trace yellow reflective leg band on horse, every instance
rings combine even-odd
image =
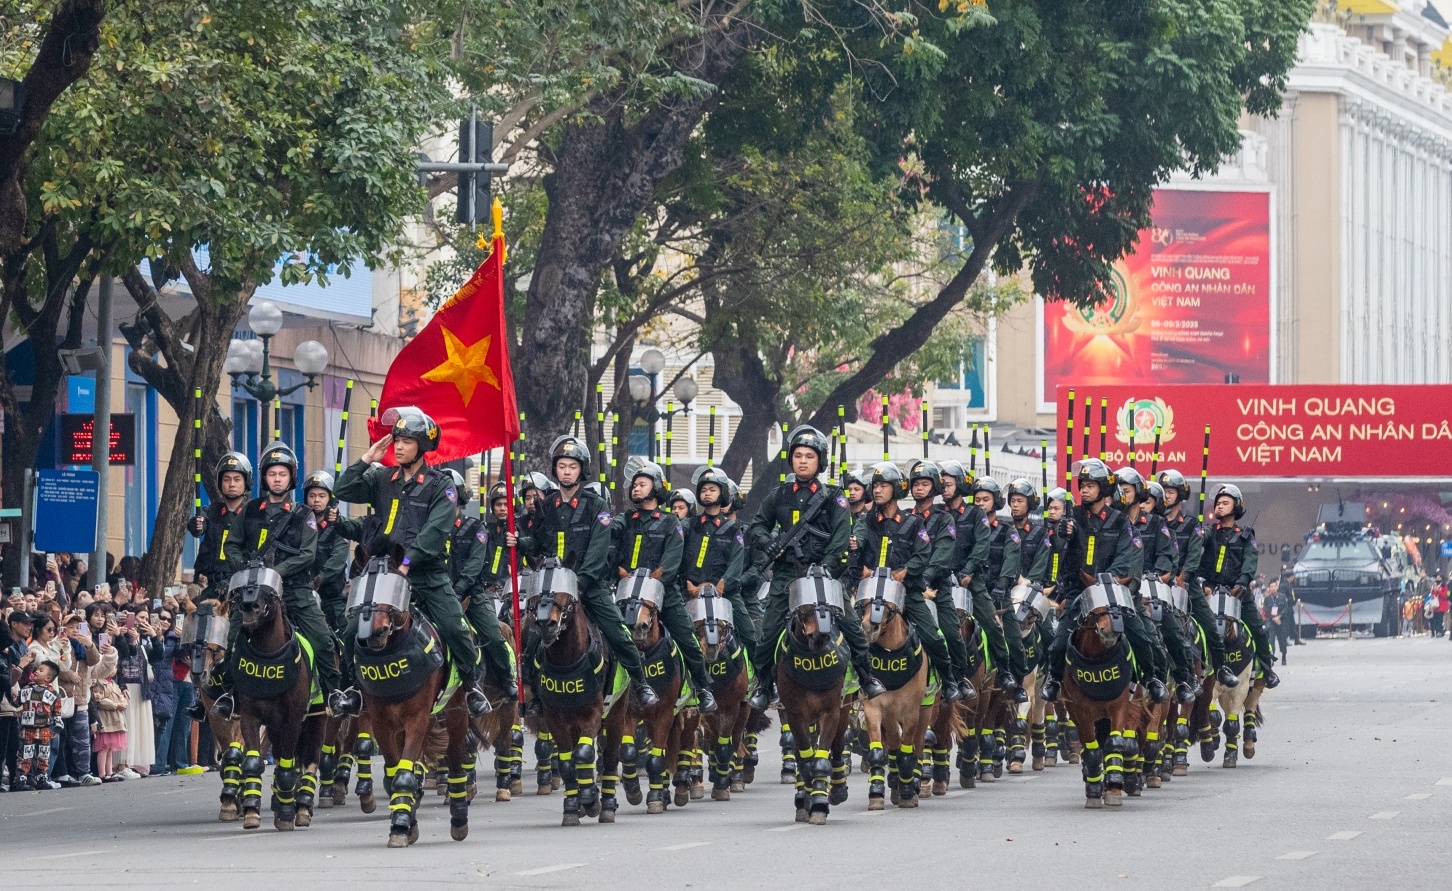
[[[830,759],[830,750],[826,749],[817,749],[814,754],[814,757],[818,759]]]
[[[453,800],[467,799],[468,776],[466,772],[458,776],[449,775],[448,780],[448,797]]]

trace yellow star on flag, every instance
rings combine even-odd
[[[487,336],[467,346],[449,329],[441,326],[447,353],[447,359],[421,376],[425,380],[433,382],[450,382],[455,385],[466,408],[478,384],[482,382],[499,389],[499,381],[487,363],[492,336]]]

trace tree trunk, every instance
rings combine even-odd
[[[514,359],[524,385],[517,395],[525,413],[530,449],[537,452],[570,427],[575,406],[590,404],[593,394],[586,392],[589,367],[589,339],[594,327],[594,295],[600,275],[618,253],[622,243],[646,210],[655,206],[657,186],[683,162],[683,150],[694,129],[716,101],[713,93],[657,106],[643,116],[632,120],[621,96],[609,95],[594,100],[576,122],[565,124],[544,185],[549,205],[528,297],[521,339]],[[680,71],[710,84],[720,84],[745,55],[754,26],[742,21],[715,31],[709,29],[678,54]]]
[[[38,136],[54,102],[72,84],[86,75],[99,42],[99,29],[106,10],[106,0],[65,0],[56,9],[35,57],[22,82],[25,99],[21,122],[14,132],[0,135],[0,255],[8,254],[18,246],[25,231],[28,213],[22,185],[27,150]]]
[[[748,495],[748,512],[752,511],[776,479],[776,471],[768,469],[766,451],[770,432],[780,421],[779,382],[769,375],[760,354],[755,337],[750,335],[744,342],[711,344],[714,361],[713,383],[729,396],[742,410],[742,417],[721,460],[722,469],[734,480],[742,479],[749,464],[753,467],[755,483]]]

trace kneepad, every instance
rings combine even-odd
[[[593,745],[586,743],[582,743],[575,748],[573,752],[573,760],[576,765],[580,767],[593,767],[596,761],[596,750]]]
[[[364,735],[359,735],[355,740],[353,748],[353,755],[360,760],[366,760],[372,757],[373,753],[371,737]]]
[[[244,773],[255,776],[260,776],[263,770],[264,763],[260,754],[249,754],[242,758],[241,766]]]
[[[420,785],[417,775],[411,769],[407,770],[400,769],[395,773],[391,785],[391,794],[414,794],[419,791]]]
[[[667,768],[666,761],[663,755],[652,754],[647,757],[646,767],[649,774],[654,775],[663,775],[667,773]]]
[[[274,778],[275,784],[279,790],[286,792],[296,789],[301,776],[300,770],[296,767],[290,768],[277,768],[274,773]]]
[[[875,768],[885,768],[888,762],[887,754],[884,748],[880,747],[869,748],[867,756],[867,761],[870,767]]]
[[[221,762],[223,767],[239,768],[243,767],[244,761],[243,751],[239,748],[234,746],[230,746],[222,753]]]

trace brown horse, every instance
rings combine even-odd
[[[665,595],[665,587],[642,571],[621,581],[616,597],[636,647],[640,652],[646,676],[660,700],[648,709],[640,705],[633,693],[614,706],[605,722],[606,736],[601,764],[606,809],[615,802],[612,782],[617,764],[622,763],[628,802],[640,803],[637,762],[631,755],[640,751],[634,734],[643,726],[647,745],[645,764],[649,785],[646,801],[648,814],[664,814],[671,799],[672,767],[680,768],[680,755],[685,744],[694,740],[694,726],[688,737],[685,722],[677,719],[685,675],[677,649],[659,618]],[[675,770],[676,806],[684,806],[689,800],[689,773]],[[602,821],[613,821],[613,809],[608,819],[602,814]]]
[[[276,762],[271,788],[275,802],[274,827],[280,831],[291,831],[297,824],[310,825],[315,796],[322,727],[321,697],[314,695],[314,667],[305,653],[306,645],[295,633],[287,620],[281,594],[283,580],[275,571],[256,563],[235,574],[229,585],[230,607],[240,614],[241,630],[227,666],[235,687],[243,746],[241,810],[244,830],[260,827],[263,761],[261,732],[265,726]]]
[[[972,674],[969,679],[979,695],[973,701],[959,704],[963,730],[958,735],[957,764],[961,788],[974,788],[979,780],[993,782],[992,765],[997,746],[993,731],[1012,699],[996,685],[997,672],[990,669],[986,638],[970,609],[958,608],[959,631],[968,648]]]
[[[535,575],[534,584],[542,586],[535,612],[535,631],[541,640],[535,663],[546,726],[553,740],[574,740],[573,748],[561,747],[557,760],[565,794],[562,826],[580,826],[582,814],[613,823],[613,812],[607,817],[602,809],[601,790],[596,784],[596,739],[600,736],[605,707],[606,688],[616,672],[597,630],[584,613],[578,594],[578,581],[572,571],[552,564]]]
[[[1075,723],[1083,731],[1083,771],[1087,808],[1122,805],[1125,785],[1125,762],[1138,754],[1138,734],[1145,721],[1144,691],[1132,678],[1130,652],[1120,624],[1121,611],[1135,609],[1128,590],[1106,575],[1101,575],[1098,583],[1085,590],[1081,597],[1078,627],[1072,632],[1062,696]]]
[[[451,838],[462,841],[468,834],[468,775],[464,768],[469,720],[463,693],[449,667],[439,638],[425,618],[412,609],[407,578],[390,571],[386,559],[371,560],[365,573],[350,584],[348,615],[357,621],[355,659],[364,712],[368,716],[385,765],[385,789],[389,793],[390,825],[387,843],[390,848],[407,847],[419,838],[416,811],[421,791],[424,754],[433,715],[441,709],[448,732],[447,755]]]
[[[729,801],[733,791],[744,791],[745,782],[741,775],[747,753],[744,737],[751,710],[747,702],[749,681],[747,657],[734,632],[735,619],[730,601],[717,595],[714,585],[703,586],[699,596],[688,599],[686,606],[694,627],[718,705],[717,712],[703,716],[710,756],[713,800]]]
[[[848,706],[843,696],[850,654],[834,626],[845,604],[840,584],[830,577],[824,567],[810,566],[806,577],[793,582],[789,590],[789,623],[776,651],[776,678],[778,695],[785,714],[783,726],[790,726],[797,757],[796,799],[796,822],[825,825],[832,805],[844,803],[847,797],[846,768],[843,752]]]
[[[915,808],[918,802],[922,744],[932,705],[924,705],[929,681],[929,667],[921,645],[902,612],[907,592],[884,571],[865,580],[858,589],[857,605],[874,673],[889,691],[863,703],[863,716],[868,739],[868,763],[870,774],[868,810],[884,810],[889,757],[897,764],[891,798],[901,808]]]
[[[196,690],[219,750],[223,784],[220,796],[219,821],[234,822],[240,817],[239,803],[244,755],[237,718],[223,719],[212,710],[212,705],[222,693],[222,675],[214,669],[225,664],[227,650],[229,605],[227,600],[217,601],[206,600],[198,604],[188,603],[182,631],[182,646],[187,649],[192,676],[197,679]]]

